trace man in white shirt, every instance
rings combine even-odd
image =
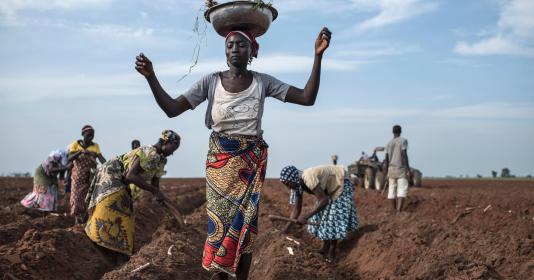
[[[407,153],[408,145],[407,139],[401,137],[401,126],[395,125],[393,129],[394,138],[388,143],[385,150],[386,152],[385,160],[387,177],[389,180],[389,185],[388,198],[391,202],[393,208],[400,212],[402,211],[403,204],[404,200],[407,196],[408,188],[408,179],[410,176],[410,167]]]

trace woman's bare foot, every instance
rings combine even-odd
[[[333,241],[332,243],[333,243],[328,252],[328,255],[326,256],[326,260],[328,263],[332,263],[335,262],[336,257],[335,253],[337,245],[337,241]]]
[[[329,252],[330,246],[330,241],[326,240],[327,241],[323,241],[323,247],[317,252],[320,254],[324,256],[327,256],[325,255]]]
[[[334,263],[335,261],[335,252],[334,254],[331,250],[328,254],[328,255],[325,256],[325,261],[328,263]]]

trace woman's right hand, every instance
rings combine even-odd
[[[154,71],[152,63],[143,53],[140,53],[136,58],[135,69],[141,74],[146,77],[147,77],[154,73]]]

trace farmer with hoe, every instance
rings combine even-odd
[[[323,241],[323,248],[318,252],[325,256],[326,262],[333,262],[335,259],[335,253],[338,240],[345,239],[350,231],[356,231],[358,228],[358,222],[356,209],[353,198],[353,185],[346,175],[343,166],[333,165],[324,165],[305,169],[301,171],[294,166],[287,166],[283,168],[280,174],[280,181],[291,190],[290,204],[293,205],[290,219],[295,220],[301,225],[308,224],[308,232]],[[314,209],[307,213],[301,215],[301,212],[304,192],[315,196],[316,202]],[[283,232],[287,232],[292,224],[289,221]]]
[[[186,92],[175,99],[164,90],[158,81],[151,61],[142,52],[136,58],[135,69],[145,77],[158,104],[168,117],[172,118],[193,109],[206,100],[208,101],[205,124],[212,132],[210,137],[206,164],[208,231],[208,236],[205,243],[202,264],[205,269],[217,272],[218,279],[227,279],[229,275],[242,279],[247,279],[251,263],[253,242],[258,232],[258,206],[267,166],[267,156],[268,146],[263,138],[261,124],[265,98],[272,97],[284,102],[307,106],[311,106],[315,103],[319,88],[322,57],[330,42],[331,33],[326,27],[321,30],[315,42],[315,57],[310,77],[303,90],[285,83],[269,75],[252,71],[247,68],[254,58],[258,57],[259,45],[254,35],[247,30],[237,28],[225,34],[224,46],[228,69],[209,74],[196,83]]]
[[[395,125],[392,130],[394,137],[387,145],[385,149],[386,154],[385,157],[385,168],[389,184],[388,198],[391,202],[392,208],[398,212],[402,212],[404,200],[407,196],[409,184],[408,180],[411,176],[409,162],[407,153],[408,145],[408,140],[400,136],[402,131],[401,126]]]
[[[107,252],[119,260],[133,253],[134,243],[135,221],[132,198],[129,189],[129,184],[133,184],[152,193],[158,201],[164,203],[168,200],[159,189],[159,180],[165,173],[164,169],[168,156],[172,155],[178,148],[180,144],[180,136],[171,130],[164,130],[157,143],[151,146],[143,146],[110,160],[99,167],[90,188],[87,198],[89,219],[85,227],[85,231],[88,237],[99,246],[108,249]]]
[[[71,194],[70,197],[70,214],[75,217],[75,224],[84,223],[83,218],[86,212],[85,198],[89,189],[91,181],[91,170],[97,168],[97,157],[102,164],[106,162],[97,143],[93,142],[95,130],[91,125],[85,125],[81,132],[83,139],[77,140],[70,144],[68,149],[69,157],[69,161],[73,161],[73,166],[69,173],[70,179]]]
[[[33,180],[33,191],[27,195],[22,199],[21,203],[24,207],[39,210],[45,214],[49,212],[53,212],[57,211],[58,187],[58,175],[62,180],[66,170],[70,168],[71,164],[68,160],[66,149],[57,149],[59,150],[52,151],[44,162],[37,167],[34,173]]]

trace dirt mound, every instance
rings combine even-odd
[[[32,190],[33,182],[33,178],[20,178],[0,177],[0,208],[3,208],[7,206],[10,206],[18,202],[28,193]]]
[[[41,232],[54,229],[63,228],[61,229],[68,228],[74,225],[73,220],[64,216],[53,216],[52,215],[45,217],[32,219],[27,216],[23,216],[15,222],[4,225],[0,228],[0,246],[20,240],[25,233],[31,229]]]
[[[382,194],[357,188],[354,194],[359,216],[360,229],[339,244],[339,251],[336,263],[328,264],[318,252],[322,243],[309,235],[304,227],[294,226],[288,235],[279,232],[286,223],[267,219],[269,214],[289,216],[290,210],[287,190],[276,180],[267,180],[262,194],[259,229],[249,279],[519,279],[531,279],[534,272],[534,181],[456,180],[425,180],[425,188],[411,189],[405,212],[397,215],[389,210],[390,205]],[[201,268],[201,258],[206,233],[205,188],[203,179],[162,180],[162,190],[174,200],[184,214],[187,227],[180,230],[175,221],[160,204],[154,201],[149,193],[135,205],[136,217],[136,238],[134,255],[126,262],[116,267],[111,257],[87,238],[81,226],[73,226],[71,218],[60,216],[43,216],[38,213],[25,211],[17,204],[21,197],[31,190],[31,180],[0,179],[0,191],[7,199],[0,200],[0,277],[8,279],[209,279],[212,275]],[[313,208],[314,199],[306,194],[303,212]]]
[[[154,233],[152,241],[144,246],[124,265],[104,275],[103,279],[123,279],[127,278],[132,279],[210,279],[210,274],[205,271],[200,265],[201,261],[201,254],[198,252],[200,244],[204,243],[204,234],[194,229],[188,228],[181,230],[177,227],[175,221],[171,219],[166,219],[157,231]],[[137,271],[135,270],[144,267],[142,270]]]
[[[327,263],[314,246],[310,246],[310,241],[288,236],[276,230],[267,230],[267,232],[260,235],[256,242],[256,253],[253,258],[253,265],[250,274],[251,279],[358,279],[359,277],[357,272],[351,269],[339,270],[337,265]]]
[[[0,247],[0,268],[6,274],[14,275],[19,279],[96,279],[112,268],[111,262],[102,251],[89,240],[83,232],[83,228],[79,227],[74,227],[67,229],[58,229],[41,231],[33,229],[28,230],[14,246],[8,247],[4,246]]]

